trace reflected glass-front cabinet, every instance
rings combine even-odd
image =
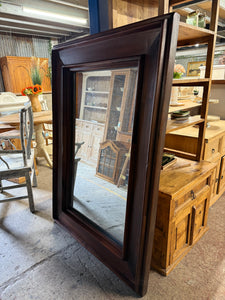
[[[73,41],[69,41],[54,47],[52,59],[53,67],[53,124],[54,136],[53,145],[54,149],[53,170],[53,216],[56,221],[72,233],[74,237],[135,291],[142,296],[147,290],[153,243],[162,155],[165,137],[166,124],[172,81],[179,22],[179,14],[168,14],[168,15],[151,19]],[[122,173],[126,175],[126,183],[122,185],[119,179]]]

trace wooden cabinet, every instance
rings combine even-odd
[[[77,153],[77,157],[79,157],[84,160],[96,165],[98,157],[99,150],[100,144],[103,140],[104,129],[104,125],[102,124],[96,124],[91,122],[78,119],[76,119],[76,131],[75,138],[77,143],[84,142],[84,143]]]
[[[4,83],[5,91],[10,92],[21,94],[22,89],[28,86],[33,85],[30,74],[31,62],[31,57],[4,56],[0,58],[0,64]],[[50,79],[47,75],[48,73],[48,58],[40,58],[41,71],[42,77],[43,75],[42,86],[43,92],[51,92],[51,84]],[[47,62],[44,65],[43,62]]]
[[[102,71],[98,72],[82,72],[83,77],[82,84],[82,95],[80,111],[80,119],[89,121],[93,121],[104,124],[106,120],[106,114],[108,105],[109,91],[110,87],[111,71]]]
[[[176,164],[169,168],[161,172],[158,203],[152,262],[152,267],[159,271],[161,274],[166,275],[172,270],[207,230],[207,225],[208,211],[212,185],[212,177],[215,167],[215,163],[205,162],[192,162],[178,158]]]
[[[216,166],[213,177],[213,185],[211,198],[210,202],[210,206],[220,197],[225,190],[225,184],[223,184],[224,176],[223,178],[224,170],[225,141],[225,120],[221,120],[210,123],[210,127],[206,128],[204,143],[203,154],[203,159],[207,161],[214,162]],[[186,128],[180,129],[172,132],[166,135],[165,144],[165,148],[172,148],[183,153],[186,152],[193,153],[197,147],[198,139],[198,127],[188,127]]]

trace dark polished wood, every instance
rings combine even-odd
[[[142,295],[146,294],[150,267],[156,215],[160,171],[172,81],[179,22],[179,14],[170,14],[147,20],[77,40],[54,46],[52,59],[53,65],[53,124],[54,128],[53,155],[54,164],[53,169],[53,216],[55,220],[66,228],[89,250],[138,293]],[[75,121],[78,93],[75,86],[77,72],[99,70],[106,70],[127,67],[138,67],[138,79],[131,151],[131,159],[128,188],[124,242],[122,246],[112,239],[101,229],[79,212],[72,208],[72,193],[74,173],[73,172],[75,133]]]

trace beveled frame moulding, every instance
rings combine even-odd
[[[142,295],[146,294],[150,267],[156,214],[160,171],[172,81],[178,33],[179,19],[179,14],[168,14],[98,34],[54,46],[52,57],[53,71],[53,128],[54,132],[53,149],[53,216],[56,221],[68,230],[83,245],[139,294]],[[132,67],[138,66],[138,80],[132,141],[130,170],[129,177],[124,240],[122,247],[82,214],[72,208],[73,170],[75,134],[76,96],[79,92],[76,86],[76,72]]]

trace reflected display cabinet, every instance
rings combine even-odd
[[[100,145],[98,163],[97,170],[96,174],[101,177],[103,177],[112,182],[115,184],[117,184],[119,176],[123,167],[128,149],[123,143],[116,141],[106,141]]]
[[[135,93],[132,92],[136,90],[137,75],[137,71],[132,69],[126,70],[122,70],[112,71],[111,84],[109,99],[109,103],[107,113],[107,121],[104,136],[104,141],[109,139],[129,143],[131,143],[131,136],[132,130],[134,105]]]

